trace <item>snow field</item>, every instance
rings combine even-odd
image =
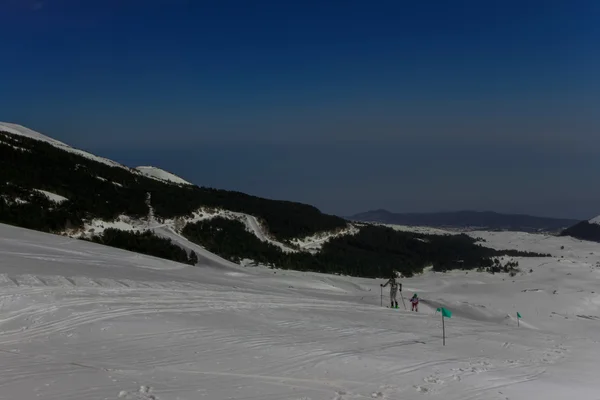
[[[565,242],[578,259],[520,259],[522,269],[527,272],[512,279],[506,275],[456,271],[448,274],[428,273],[403,281],[405,302],[415,291],[423,298],[419,313],[380,307],[381,281],[293,271],[275,271],[262,267],[244,268],[214,258],[211,264],[193,267],[63,237],[0,225],[0,399],[135,399],[139,400],[244,399],[417,399],[421,398],[460,399],[597,399],[600,387],[596,375],[600,355],[598,325],[600,299],[595,292],[599,270],[593,266],[600,258],[584,259],[593,244]],[[552,249],[564,239],[532,236],[520,238],[519,245]],[[453,317],[446,320],[447,347],[442,346],[440,315],[434,311],[439,305],[453,310]],[[511,236],[493,234],[486,239],[495,246],[507,246]],[[524,316],[518,329],[514,315],[517,310]],[[383,304],[387,303],[389,290],[383,289]]]

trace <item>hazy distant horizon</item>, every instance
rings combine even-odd
[[[197,150],[189,150],[185,153],[180,153],[176,160],[171,158],[167,152],[156,152],[132,155],[128,150],[116,151],[104,151],[100,150],[95,153],[107,157],[131,167],[150,165],[167,170],[199,186],[205,186],[219,189],[239,191],[252,195],[279,200],[295,201],[313,205],[325,213],[344,217],[348,217],[359,213],[381,209],[395,213],[428,213],[470,211],[491,211],[504,214],[521,214],[542,217],[581,220],[587,220],[600,214],[600,207],[589,206],[591,213],[587,216],[584,210],[570,212],[559,209],[555,212],[542,213],[535,210],[543,207],[536,205],[530,208],[521,207],[517,204],[514,208],[506,208],[486,206],[478,207],[471,207],[459,204],[455,206],[444,206],[427,208],[416,205],[408,205],[405,209],[393,204],[382,205],[384,202],[371,197],[367,192],[364,208],[357,208],[345,207],[343,198],[338,205],[336,198],[326,198],[316,199],[308,195],[302,195],[302,186],[307,184],[286,186],[280,191],[270,190],[278,185],[268,181],[265,186],[260,185],[260,180],[250,174],[228,177],[230,182],[234,180],[235,184],[229,184],[219,181],[221,176],[211,173],[215,168],[209,168],[223,153],[207,151],[207,155],[212,154],[211,158],[202,158],[206,164],[199,168],[188,168],[187,160],[194,164],[190,153],[197,154]],[[269,167],[268,162],[261,166],[253,163],[254,159],[246,164],[252,164],[257,169]],[[165,158],[174,168],[165,168]],[[209,170],[207,173],[197,171]],[[430,189],[435,191],[435,186]],[[86,150],[94,152],[93,149]]]

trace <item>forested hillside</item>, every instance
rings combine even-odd
[[[102,234],[94,236],[91,241],[109,246],[123,249],[183,263],[193,265],[197,262],[197,255],[193,252],[188,255],[186,251],[168,239],[158,237],[150,231],[140,232],[127,232],[112,228],[105,230]]]
[[[182,233],[188,239],[227,259],[237,263],[244,259],[251,259],[267,265],[271,265],[286,269],[313,271],[368,277],[385,277],[395,270],[407,276],[422,272],[424,267],[431,265],[437,271],[484,268],[492,266],[491,258],[503,255],[520,256],[546,256],[541,254],[513,251],[500,251],[481,246],[472,238],[466,235],[426,235],[407,232],[401,232],[388,228],[376,226],[363,226],[357,235],[347,235],[332,239],[325,243],[321,251],[314,255],[302,252],[296,253],[286,253],[276,246],[260,241],[254,235],[247,231],[241,222],[223,218],[213,219],[186,225]]]
[[[568,228],[561,232],[561,236],[570,236],[582,240],[600,242],[600,224],[596,222],[582,221]]]
[[[0,132],[0,199],[0,221],[42,231],[60,231],[66,228],[81,227],[84,219],[96,218],[111,220],[122,214],[139,218],[146,216],[149,210],[145,202],[147,193],[151,193],[155,218],[162,219],[188,215],[203,206],[223,208],[256,216],[268,229],[271,235],[280,240],[287,240],[341,227],[346,226],[346,221],[338,217],[323,214],[313,206],[287,201],[270,200],[235,192],[195,186],[171,184],[150,178],[131,169],[115,167],[72,153],[59,149],[48,143],[7,133]],[[31,189],[41,189],[64,197],[69,200],[57,204],[35,193]]]

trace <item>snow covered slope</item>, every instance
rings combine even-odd
[[[216,261],[212,264],[193,267],[63,237],[0,225],[0,382],[3,399],[127,399],[148,400],[301,399],[324,400],[437,398],[446,400],[597,399],[600,388],[596,373],[600,364],[600,294],[596,293],[600,270],[600,244],[539,235],[487,234],[486,244],[497,247],[518,245],[522,248],[542,249],[565,258],[520,259],[524,273],[513,278],[500,274],[454,272],[450,274],[429,273],[403,281],[405,299],[416,291],[423,299],[418,313],[380,307],[380,281],[291,271],[273,271],[266,268],[244,268]],[[442,346],[440,314],[434,308],[441,305],[454,312],[446,322],[447,346]],[[516,327],[516,311],[524,317]]]
[[[173,174],[156,167],[148,166],[140,166],[135,168],[137,170],[143,174],[151,178],[174,183],[186,185],[193,185],[193,184]]]
[[[39,189],[32,189],[35,191],[42,194],[48,198],[50,200],[56,203],[61,203],[68,200],[68,199],[64,197],[57,194],[46,191]]]
[[[345,235],[353,235],[358,234],[359,230],[354,224],[350,224],[344,229],[333,232],[320,232],[314,235],[309,236],[304,238],[292,240],[292,243],[297,246],[301,249],[310,252],[314,254],[321,250],[322,246],[328,241],[335,238]]]
[[[64,143],[27,128],[20,125],[10,123],[0,122],[0,132],[5,132],[16,135],[22,136],[41,141],[46,142],[62,150],[77,154],[92,160],[106,164],[110,166],[128,169],[129,168],[111,160],[101,157],[92,154],[72,147]]]
[[[600,226],[600,215],[596,217],[589,220],[588,222],[594,224],[599,224]]]

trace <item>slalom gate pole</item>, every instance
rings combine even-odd
[[[384,288],[380,287],[380,291],[381,291],[380,297],[381,307],[383,306],[383,289]]]
[[[443,330],[443,344],[445,347],[445,326],[443,313],[441,313],[442,322]]]
[[[520,320],[518,316],[517,314],[517,316],[518,328],[520,325]]]

